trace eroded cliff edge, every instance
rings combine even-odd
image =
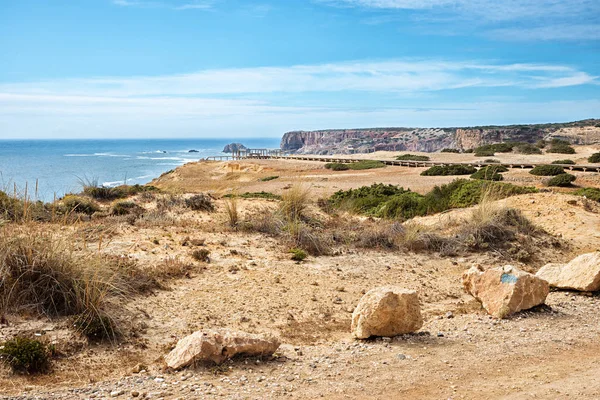
[[[480,127],[456,128],[383,128],[361,129],[342,129],[311,131],[293,131],[284,134],[281,143],[281,149],[288,152],[303,154],[319,154],[323,155],[338,154],[367,153],[377,151],[407,151],[434,152],[446,148],[465,150],[485,144],[507,141],[516,141],[533,143],[540,139],[561,138],[576,144],[589,144],[600,143],[600,119],[590,119],[581,121],[566,123],[535,125],[492,126]]]

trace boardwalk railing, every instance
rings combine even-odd
[[[450,162],[432,161],[380,160],[337,157],[329,157],[306,155],[290,155],[280,150],[260,149],[248,149],[239,151],[230,156],[224,156],[208,157],[204,160],[219,160],[266,159],[281,159],[307,161],[315,161],[329,163],[354,163],[362,161],[380,161],[386,165],[408,167],[425,167],[455,165],[466,165],[480,168],[490,165],[500,165],[512,169],[531,169],[537,166],[546,165],[552,165],[545,163],[497,163],[475,162]],[[563,167],[570,171],[596,172],[600,173],[600,165],[581,165],[559,164],[551,164]]]

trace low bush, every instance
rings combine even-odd
[[[82,197],[74,195],[66,195],[61,201],[67,212],[73,212],[91,215],[100,210],[100,206],[92,200]]]
[[[517,153],[529,155],[534,154],[542,154],[542,150],[538,147],[532,144],[526,143],[516,145],[514,149]]]
[[[449,148],[445,148],[441,150],[441,153],[460,153],[460,150],[456,149]]]
[[[538,176],[554,176],[559,175],[564,173],[564,168],[560,166],[556,165],[539,165],[535,167],[530,171],[530,174]]]
[[[430,161],[430,157],[426,156],[410,154],[404,154],[399,156],[398,157],[397,155],[396,160],[405,161]]]
[[[600,163],[600,153],[595,153],[588,158],[588,162],[593,163]]]
[[[545,148],[547,144],[545,140],[541,139],[536,142],[536,146],[541,149]]]
[[[270,180],[275,180],[279,178],[279,176],[269,176],[267,177],[261,178],[260,181],[265,182],[272,181]]]
[[[325,168],[334,171],[343,171],[350,170],[350,168],[349,164],[341,163],[327,163],[326,165],[325,163]]]
[[[550,147],[546,150],[548,154],[549,153],[570,154],[574,154],[576,153],[575,149],[571,146],[569,142],[563,140],[557,139],[552,139],[550,143]]]
[[[586,197],[588,199],[598,202],[600,202],[600,189],[598,188],[583,188],[574,192],[575,195]]]
[[[241,194],[227,194],[222,197],[227,198],[231,198],[235,197],[247,199],[255,199],[253,198],[262,199],[266,199],[281,200],[282,196],[278,195],[268,192],[260,191],[262,192],[248,192]]]
[[[563,159],[565,160],[556,160],[551,163],[551,164],[566,165],[573,165],[577,164],[572,160],[568,159]]]
[[[82,183],[83,189],[83,194],[93,198],[96,200],[105,201],[110,201],[136,195],[140,193],[155,192],[161,192],[157,187],[149,185],[141,185],[137,184],[133,185],[122,185],[115,187],[110,187],[102,185],[99,185],[95,182],[86,182]]]
[[[495,152],[490,150],[475,150],[473,154],[477,157],[484,157],[495,156]]]
[[[471,179],[476,179],[494,181],[500,181],[504,179],[501,173],[509,171],[506,167],[498,165],[499,166],[488,166],[480,168],[478,171],[471,175]]]
[[[120,216],[124,215],[135,214],[139,214],[143,212],[143,209],[132,201],[120,200],[112,204],[111,210],[111,214]]]
[[[200,193],[202,194],[196,194],[189,198],[185,199],[185,206],[195,211],[205,211],[210,212],[214,211],[215,207],[213,203],[213,199],[209,195]]]
[[[291,258],[292,260],[300,262],[304,260],[308,257],[308,255],[304,250],[296,248],[294,248],[289,251],[291,254]]]
[[[484,163],[501,163],[501,161],[496,159],[486,159],[485,158]]]
[[[462,165],[459,164],[455,165],[434,166],[421,173],[422,176],[439,176],[462,175],[469,175],[474,173],[478,170],[474,167],[469,165]]]
[[[507,153],[513,151],[514,147],[520,143],[505,142],[503,143],[499,143],[491,144],[480,146],[474,149],[475,154],[480,153],[494,153]]]
[[[575,176],[567,173],[563,173],[563,174],[556,175],[547,182],[547,186],[556,187],[568,187],[572,186],[572,182],[576,180]]]
[[[23,337],[16,337],[6,341],[0,345],[0,360],[11,368],[13,372],[17,373],[34,374],[46,372],[50,366],[50,353],[46,345],[40,341]]]
[[[210,262],[210,251],[206,249],[198,249],[193,251],[192,251],[191,255],[193,259],[197,261],[206,263]]]
[[[520,194],[537,192],[535,188],[518,186],[496,182],[473,180],[458,179],[446,185],[437,186],[424,196],[397,186],[380,184],[337,192],[328,199],[329,206],[334,209],[340,209],[376,217],[405,220],[413,217],[437,213],[450,209],[468,207],[479,203],[484,193],[491,190],[495,193],[498,199]]]

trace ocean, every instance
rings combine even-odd
[[[37,199],[50,202],[55,195],[59,197],[72,192],[81,192],[83,182],[96,182],[100,185],[115,186],[122,184],[144,184],[166,172],[184,164],[209,156],[225,155],[222,151],[226,143],[239,142],[251,148],[279,148],[279,140],[275,138],[264,139],[171,139],[149,140],[0,140],[0,189],[12,194],[16,184],[19,194],[24,194],[26,184],[31,198],[36,198],[35,192],[36,182],[38,186]],[[199,151],[190,153],[190,149]]]

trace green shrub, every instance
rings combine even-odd
[[[469,207],[478,203],[486,191],[490,190],[500,198],[508,197],[514,195],[537,192],[536,188],[516,186],[509,184],[479,180],[472,180],[458,179],[446,185],[437,186],[424,196],[397,186],[380,184],[376,184],[346,191],[338,191],[328,199],[328,203],[333,208],[343,209],[371,216],[392,219],[408,219],[413,217],[437,213],[453,208]]]
[[[485,145],[475,148],[474,153],[493,153],[492,154],[497,152],[502,153],[506,153],[511,152],[516,145],[519,145],[519,143],[504,142],[506,143],[498,143]]]
[[[495,156],[495,152],[494,151],[486,150],[478,150],[474,152],[474,155],[477,157],[484,157]]]
[[[469,175],[474,173],[478,170],[474,167],[469,165],[459,165],[434,166],[421,173],[422,176],[438,176],[461,175]]]
[[[598,188],[583,188],[574,192],[575,195],[582,196],[594,201],[599,202],[600,202],[600,189]]]
[[[215,209],[212,198],[206,194],[198,194],[186,199],[185,200],[185,205],[189,208],[195,211],[207,211],[211,212]]]
[[[374,160],[364,160],[359,162],[351,163],[331,163],[325,164],[325,168],[330,169],[334,171],[355,170],[366,170],[371,169],[382,168],[386,166],[383,162]]]
[[[576,154],[575,149],[571,146],[569,142],[563,140],[557,139],[553,139],[550,143],[550,148],[546,149],[547,153],[571,154]]]
[[[485,158],[484,163],[501,163],[501,161],[496,159],[486,159]]]
[[[269,176],[267,177],[261,178],[260,181],[265,182],[272,181],[270,180],[275,180],[279,178],[279,176]]]
[[[351,170],[364,170],[382,168],[386,166],[383,162],[374,160],[363,160],[365,161],[361,161],[354,163],[349,164]]]
[[[304,260],[308,257],[308,255],[304,250],[296,248],[295,248],[288,251],[292,254],[291,258],[292,260],[300,262]]]
[[[241,194],[236,195],[230,194],[225,195],[222,197],[226,198],[230,198],[235,197],[249,199],[257,198],[262,199],[270,199],[281,200],[282,196],[278,195],[268,192],[262,191],[260,192],[248,192]]]
[[[23,337],[16,337],[3,343],[0,347],[0,360],[11,368],[14,372],[19,373],[33,374],[46,372],[49,368],[50,364],[50,353],[46,345],[39,341]]]
[[[542,152],[540,148],[531,144],[527,143],[523,143],[518,145],[514,148],[517,153],[529,155],[534,154],[542,154]]]
[[[112,215],[128,215],[134,213],[140,213],[144,210],[133,202],[129,201],[122,200],[116,202],[112,205],[111,212]]]
[[[456,149],[449,148],[445,148],[441,150],[441,153],[460,153],[460,150]]]
[[[91,215],[100,210],[99,206],[92,200],[84,198],[79,196],[73,195],[66,195],[62,200],[62,204],[67,210],[67,212],[75,212],[84,214]]]
[[[593,163],[600,163],[600,153],[595,153],[588,158],[588,162]]]
[[[480,169],[478,171],[471,175],[471,179],[489,180],[494,181],[500,181],[504,179],[501,173],[509,171],[506,167],[500,165],[496,166],[493,166],[487,166]]]
[[[396,160],[405,161],[429,161],[431,157],[426,156],[410,154],[404,154],[399,156],[398,157],[397,155]]]
[[[575,176],[567,173],[563,173],[555,176],[548,181],[546,185],[553,187],[568,187],[576,180]]]
[[[556,160],[551,163],[551,164],[568,165],[573,165],[577,164],[572,160],[568,159],[563,159],[565,160]]]
[[[326,165],[325,163],[325,168],[328,169],[335,171],[345,171],[350,169],[350,167],[348,164],[338,163],[327,163]]]
[[[545,140],[541,139],[536,142],[536,146],[541,149],[546,147],[547,144]]]
[[[535,167],[530,171],[530,174],[538,176],[554,176],[559,175],[564,173],[564,168],[560,166],[556,165],[539,165]]]
[[[472,148],[468,149],[466,149],[462,152],[467,153],[473,153],[474,151],[474,149]]]
[[[133,185],[122,185],[115,187],[108,187],[101,185],[100,186],[95,183],[88,183],[83,184],[83,194],[84,194],[97,200],[106,201],[121,199],[141,193],[150,192],[160,192],[160,189],[154,186],[148,185],[141,185],[137,184]]]

